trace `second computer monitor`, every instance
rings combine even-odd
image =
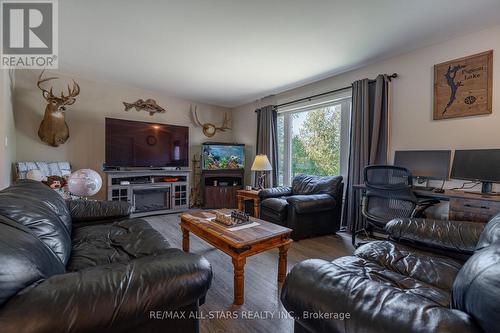
[[[416,177],[428,179],[447,180],[449,178],[449,174],[451,154],[451,150],[409,150],[405,151],[395,151],[394,165],[407,168],[412,173],[413,177]]]

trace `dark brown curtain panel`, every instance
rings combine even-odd
[[[360,229],[364,227],[364,222],[361,215],[360,206],[361,195],[360,191],[352,188],[353,184],[359,184],[364,182],[363,176],[364,168],[369,165],[380,164],[387,164],[388,134],[388,100],[389,80],[386,75],[380,75],[373,81],[366,79],[357,81],[352,84],[352,101],[351,130],[346,200],[344,211],[343,225],[347,226],[349,230],[353,231],[354,222],[357,221],[357,228]]]
[[[264,185],[266,187],[270,187],[277,186],[278,170],[278,151],[277,128],[277,113],[276,106],[272,105],[269,105],[256,110],[258,119],[257,122],[257,131],[256,154],[266,154],[273,168],[274,169],[268,173]],[[257,186],[257,179],[255,179],[255,186]]]

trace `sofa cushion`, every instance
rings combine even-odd
[[[477,322],[484,332],[498,332],[498,318],[500,310],[500,243],[495,243],[482,250],[475,253],[464,265],[458,274],[454,282],[452,294],[453,304],[453,308],[467,312]]]
[[[456,260],[428,252],[421,251],[396,243],[385,241],[372,241],[358,248],[354,254],[359,257],[401,274],[429,284],[447,291],[451,291],[454,279],[463,265]]]
[[[482,232],[476,245],[476,251],[487,247],[494,243],[500,242],[500,214],[498,214],[489,221],[484,228]]]
[[[65,202],[57,193],[45,185],[39,182],[28,180],[20,180],[8,188],[0,191],[0,215],[7,217],[29,228],[33,235],[39,238],[59,257],[63,264],[67,263],[71,250],[71,218]]]
[[[258,195],[261,200],[264,200],[268,198],[277,198],[286,196],[290,196],[292,193],[291,187],[275,187],[273,188],[269,188],[263,189],[258,192]]]
[[[484,224],[480,223],[463,221],[456,221],[438,220],[419,218],[396,218],[386,224],[385,229],[392,239],[400,242],[404,242],[418,246],[422,246],[451,253],[463,254],[469,256],[473,254],[481,234],[484,228]]]
[[[67,267],[68,271],[78,271],[90,267],[104,265],[112,263],[124,263],[128,261],[146,256],[159,254],[164,250],[170,248],[170,246],[166,239],[148,223],[144,220],[140,219],[129,219],[109,224],[104,224],[81,227],[74,230],[73,241],[73,246],[70,259]]]
[[[124,201],[108,201],[90,200],[76,199],[76,200],[67,200],[67,206],[73,221],[75,224],[81,222],[88,222],[101,221],[128,217],[132,212],[132,205]]]
[[[320,176],[315,176],[301,174],[293,178],[292,185],[292,195],[329,194],[334,197],[336,197],[337,192],[342,185],[343,176],[334,176],[330,177]]]
[[[2,333],[108,333],[198,332],[198,321],[191,314],[197,314],[199,299],[205,296],[211,284],[212,274],[210,263],[204,258],[195,254],[172,248],[157,256],[149,256],[123,263],[115,263],[51,277],[36,286],[14,296],[0,310],[0,328]],[[185,319],[178,320],[167,317],[166,312],[179,315],[185,314]],[[150,316],[153,311],[162,312],[162,318],[155,319]],[[195,325],[183,324],[192,320],[196,320]]]
[[[466,332],[477,332],[477,327],[466,313],[450,309],[450,293],[446,291],[388,269],[368,260],[354,256],[346,256],[330,262],[317,259],[307,260],[295,265],[288,275],[282,288],[281,299],[286,309],[298,317],[300,324],[314,332],[437,332],[443,333]],[[316,319],[313,314],[342,314],[349,313],[349,320],[337,320],[327,317]],[[307,319],[304,313],[310,314]]]
[[[32,284],[48,278],[54,275],[64,273],[65,269],[58,257],[38,238],[34,236],[28,228],[12,220],[0,216],[0,306],[4,303],[11,297]]]
[[[294,207],[297,214],[301,214],[314,213],[331,210],[335,208],[336,202],[334,198],[330,195],[326,194],[315,194],[311,195],[297,195],[287,198],[288,203]]]

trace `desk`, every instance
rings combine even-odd
[[[437,193],[430,191],[420,190],[415,186],[412,190],[417,197],[424,198],[430,198],[445,201],[449,201],[449,209],[448,218],[451,220],[481,222],[487,222],[500,211],[500,196],[493,196],[473,193],[455,190],[447,190],[443,193]],[[358,184],[353,186],[353,188],[359,190],[365,190],[365,184]]]

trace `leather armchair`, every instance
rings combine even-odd
[[[294,178],[291,187],[279,187],[261,190],[259,194],[261,201],[261,213],[260,218],[293,229],[292,236],[294,240],[334,233],[339,230],[342,205],[343,185],[341,176],[331,177],[324,177],[304,175],[299,175]]]
[[[458,332],[469,333],[498,331],[497,317],[500,312],[500,214],[486,225],[472,222],[441,221],[425,219],[397,219],[387,223],[386,230],[392,241],[372,241],[358,248],[352,256],[341,257],[330,262],[316,259],[308,260],[296,265],[288,275],[282,289],[281,299],[284,306],[296,319],[294,332],[430,332],[447,333]],[[324,314],[337,317],[325,318]]]
[[[153,332],[176,331],[199,332],[199,319],[187,317],[197,312],[210,286],[212,275],[210,264],[203,257],[171,248],[167,240],[142,219],[128,219],[130,208],[127,203],[117,202],[82,201],[66,202],[55,192],[40,183],[23,180],[0,192],[0,256],[3,262],[0,266],[0,333],[97,332]],[[157,312],[164,313],[169,311],[184,311],[186,319],[158,317]]]

